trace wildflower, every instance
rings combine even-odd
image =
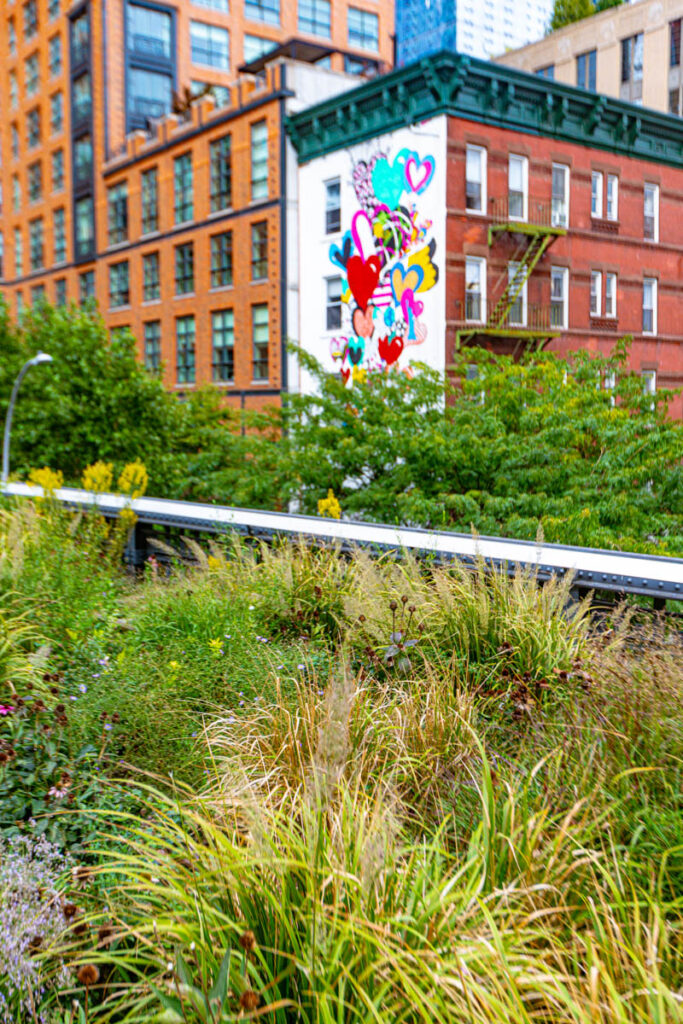
[[[239,938],[239,945],[247,952],[253,952],[256,946],[256,940],[254,932],[251,930],[246,930]]]
[[[110,944],[114,936],[114,931],[111,923],[105,923],[99,927],[97,934],[97,942],[98,946],[104,946]]]
[[[297,666],[299,671],[301,671],[305,670],[305,664],[301,663]]]
[[[318,515],[322,517],[327,517],[337,519],[341,519],[341,506],[332,489],[328,489],[327,497],[318,501]]]
[[[84,985],[86,989],[98,982],[100,974],[96,965],[92,964],[82,965],[77,972],[77,978],[80,984]]]
[[[14,706],[8,705],[0,705],[0,716],[4,717],[12,714],[14,710]]]
[[[62,487],[63,483],[63,473],[51,470],[48,466],[41,469],[32,469],[29,474],[29,483],[43,488],[45,498],[53,497],[55,491]]]
[[[82,479],[83,488],[93,493],[105,493],[111,491],[113,478],[113,467],[111,463],[106,463],[101,460],[85,468]]]
[[[65,903],[62,908],[63,915],[67,921],[72,919],[77,913],[78,909],[76,905],[72,903]]]
[[[145,465],[137,459],[134,462],[126,464],[118,479],[118,490],[134,499],[141,497],[146,491],[148,483],[148,474]]]
[[[109,731],[111,731],[113,729],[113,725],[111,723],[108,723],[104,724],[104,730]]]
[[[254,605],[250,605],[248,609],[250,611],[255,609],[255,607]]]
[[[239,1003],[242,1009],[248,1012],[257,1009],[261,1001],[259,994],[248,988],[240,997]]]
[[[174,660],[170,662],[169,663],[169,668],[174,672],[180,669],[180,663]]]
[[[221,646],[221,638],[216,638],[209,641],[209,646],[213,654],[217,656],[222,653]]]

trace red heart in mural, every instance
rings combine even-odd
[[[356,302],[362,311],[365,310],[379,280],[381,265],[379,256],[371,255],[366,262],[360,256],[356,255],[350,258],[346,267],[349,286]]]
[[[341,368],[340,373],[345,385],[347,384],[351,373],[351,368]]]
[[[355,308],[352,319],[353,329],[357,335],[363,338],[370,338],[374,332],[373,311],[373,307],[369,306],[365,312],[359,308]]]
[[[386,336],[378,340],[378,351],[381,358],[390,366],[399,359],[404,347],[404,340],[399,336],[392,337]]]

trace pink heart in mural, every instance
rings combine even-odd
[[[349,287],[358,306],[364,311],[368,305],[370,299],[378,283],[381,267],[380,259],[377,255],[373,255],[366,262],[359,256],[354,256],[349,259],[347,266],[347,275]]]
[[[381,358],[388,365],[392,365],[399,359],[404,347],[404,340],[399,336],[386,336],[378,340],[378,351]]]
[[[405,167],[405,175],[407,183],[410,189],[417,194],[420,194],[426,190],[430,183],[435,171],[435,162],[433,157],[428,156],[420,161],[416,156],[411,155],[407,161]]]
[[[428,332],[426,324],[422,321],[418,320],[414,322],[414,330],[415,336],[412,340],[408,338],[408,330],[403,338],[405,347],[420,345],[426,340]]]
[[[353,328],[356,334],[363,338],[370,338],[374,332],[373,308],[370,304],[365,312],[359,308],[355,308],[352,319]]]
[[[401,295],[401,307],[406,321],[410,321],[410,311],[416,320],[421,315],[424,310],[424,304],[420,301],[415,299],[414,293],[411,288],[406,288]]]
[[[374,238],[372,221],[365,211],[359,210],[353,216],[351,230],[351,235],[357,252],[363,260],[367,259],[370,254],[374,253]]]

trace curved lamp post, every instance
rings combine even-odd
[[[7,484],[9,472],[9,450],[12,420],[15,402],[19,388],[24,377],[32,366],[53,361],[53,356],[39,351],[33,358],[26,362],[20,371],[14,383],[6,416],[3,443],[2,474],[0,480],[1,485]]]

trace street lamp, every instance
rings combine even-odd
[[[54,357],[39,351],[33,358],[26,362],[20,371],[14,383],[6,416],[3,445],[2,474],[0,478],[0,484],[7,484],[9,472],[9,451],[11,428],[14,407],[18,390],[25,375],[32,366],[52,362]]]

